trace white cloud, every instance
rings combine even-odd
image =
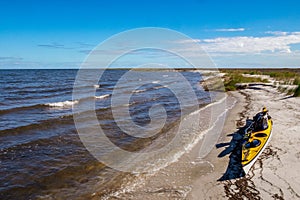
[[[245,31],[245,28],[229,28],[227,29],[217,29],[214,31],[223,32],[238,32]]]
[[[185,40],[181,40],[175,41],[175,43],[180,44],[196,43],[198,43],[202,41],[199,39],[187,39]]]
[[[288,32],[280,31],[268,31],[264,33],[269,34],[277,36],[283,36],[288,35]]]
[[[242,36],[234,37],[221,37],[209,39],[183,40],[175,42],[178,44],[173,47],[178,51],[185,52],[185,54],[195,58],[199,57],[198,45],[195,45],[195,40],[203,48],[218,66],[245,67],[291,67],[299,67],[300,59],[300,49],[295,49],[295,44],[300,44],[300,32],[289,32],[285,34],[281,34],[277,33],[260,37],[247,36],[241,37]]]
[[[254,53],[273,52],[292,53],[290,45],[300,43],[300,33],[294,32],[293,33],[277,36],[279,35],[260,37],[221,37],[213,39],[205,39],[200,43],[207,52],[213,52],[236,53]]]

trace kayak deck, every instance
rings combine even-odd
[[[264,130],[257,131],[252,133],[251,136],[248,141],[243,144],[242,151],[242,165],[245,172],[247,174],[250,169],[267,145],[270,139],[272,131],[272,119],[268,119],[268,128]]]

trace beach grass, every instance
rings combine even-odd
[[[292,84],[297,85],[300,81],[300,70],[298,69],[291,69],[285,68],[287,69],[221,69],[221,71],[225,73],[229,72],[234,71],[237,73],[240,73],[254,75],[268,75],[278,81],[287,82],[289,82]],[[295,81],[294,82],[290,82],[290,79],[291,80]]]
[[[227,91],[232,91],[237,89],[237,83],[244,83],[261,82],[265,83],[269,81],[265,79],[261,79],[260,77],[246,77],[242,75],[244,74],[257,75],[267,75],[271,78],[277,81],[281,84],[278,88],[279,91],[288,95],[292,95],[296,97],[300,95],[300,70],[298,69],[221,69],[220,71],[226,74],[224,84],[226,92]],[[292,89],[291,89],[287,87],[283,86],[286,85],[295,85],[299,87]]]
[[[268,81],[267,79],[263,79],[259,77],[247,77],[243,76],[243,73],[239,71],[227,71],[225,76],[224,85],[226,91],[233,91],[237,89],[237,84],[240,83],[248,83],[259,82],[268,83]]]
[[[294,96],[293,94],[294,97],[299,97],[300,95],[300,84],[298,84],[298,86],[294,92]]]
[[[300,85],[300,76],[298,77],[296,77],[293,82],[293,85]]]

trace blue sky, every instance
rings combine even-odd
[[[300,2],[292,0],[276,1],[260,1],[256,0],[250,1],[235,1],[231,0],[225,1],[202,0],[194,1],[159,1],[155,0],[149,1],[93,1],[89,0],[83,1],[34,1],[30,0],[22,1],[0,1],[0,69],[7,68],[78,68],[92,49],[101,42],[113,35],[129,29],[144,27],[162,27],[172,29],[183,33],[194,39],[203,46],[218,67],[300,67]]]

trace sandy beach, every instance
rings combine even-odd
[[[130,188],[125,188],[123,192],[111,196],[107,199],[214,199],[296,199],[300,198],[300,153],[297,146],[300,142],[300,135],[298,134],[300,130],[299,120],[300,116],[300,99],[286,96],[270,85],[258,85],[246,89],[228,93],[228,102],[237,101],[234,107],[227,112],[225,124],[221,135],[218,141],[219,147],[214,149],[203,159],[197,158],[201,141],[192,150],[184,155],[176,162],[150,176],[146,176]],[[269,144],[246,176],[238,178],[220,181],[219,179],[224,175],[231,157],[230,153],[220,156],[220,155],[228,146],[238,128],[243,126],[247,117],[252,118],[263,106],[267,106],[274,122],[272,139]]]
[[[194,182],[192,190],[187,199],[296,199],[300,198],[300,173],[299,151],[298,146],[300,141],[300,137],[299,133],[300,129],[299,119],[300,115],[300,98],[287,97],[283,94],[279,93],[275,87],[263,85],[257,85],[257,86],[243,90],[229,93],[239,100],[237,104],[230,112],[227,118],[226,124],[223,130],[223,135],[218,142],[229,142],[231,138],[226,135],[235,132],[235,127],[240,126],[245,122],[246,117],[251,117],[257,113],[263,106],[267,106],[274,122],[273,133],[270,143],[249,172],[245,177],[226,181],[216,181],[225,171],[229,158],[227,155],[221,159],[216,157],[223,149],[214,149],[207,158],[214,164],[215,168],[213,172],[200,177]]]

